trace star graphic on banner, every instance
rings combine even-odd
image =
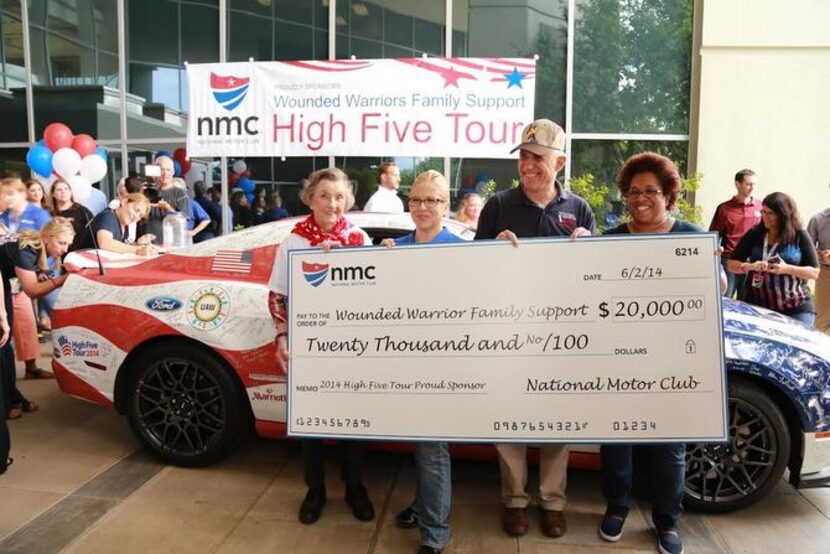
[[[508,89],[514,85],[520,87],[518,88],[523,88],[521,83],[526,75],[520,73],[515,66],[512,72],[504,75],[507,79],[508,85]]]
[[[464,74],[457,71],[452,67],[442,73],[442,75],[445,80],[444,88],[447,88],[449,86],[454,86],[458,89],[458,79],[465,76]]]
[[[236,83],[235,79],[231,77],[232,78],[228,79],[228,83],[230,86],[234,86]]]

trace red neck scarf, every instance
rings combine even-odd
[[[292,232],[310,241],[311,246],[316,246],[323,242],[327,241],[337,243],[343,246],[362,246],[364,243],[364,236],[357,227],[349,222],[344,218],[340,219],[331,231],[326,231],[317,225],[312,214],[298,224],[293,228]]]

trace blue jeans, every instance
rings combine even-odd
[[[683,511],[682,502],[684,494],[685,472],[685,445],[681,444],[646,445],[651,464],[652,504],[652,518],[655,526],[658,530],[675,528]],[[633,474],[632,445],[603,445],[601,449],[602,461],[603,493],[610,512],[622,515],[629,511]]]
[[[789,317],[801,322],[810,327],[814,326],[816,315],[815,313],[805,312],[800,313],[790,314]]]
[[[416,444],[415,451],[415,458],[417,482],[414,509],[417,514],[421,536],[421,544],[440,550],[446,546],[450,537],[449,519],[451,507],[451,459],[447,443],[439,442],[421,442]]]

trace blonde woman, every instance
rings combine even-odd
[[[32,298],[38,298],[59,288],[67,278],[66,274],[51,278],[51,272],[47,258],[52,257],[58,264],[62,256],[66,253],[74,238],[74,231],[70,222],[66,218],[56,217],[49,222],[39,231],[21,231],[16,238],[0,245],[0,273],[2,277],[6,318],[16,334],[19,328],[14,319],[19,313],[12,310],[11,280],[16,278],[23,293]],[[15,385],[14,357],[11,347],[7,343],[0,353],[6,398],[6,418],[13,419],[20,417],[23,413],[37,410],[37,404],[24,398]],[[30,368],[27,361],[27,378],[52,377],[46,371]],[[32,346],[25,344],[26,336],[15,338],[16,348],[23,350]],[[30,326],[34,327],[34,315],[31,311],[31,302],[27,301],[24,305],[29,305]],[[36,337],[34,346],[37,351],[34,355],[34,360],[40,352]]]
[[[477,193],[467,193],[462,198],[460,202],[455,216],[455,220],[460,222],[473,229],[477,229],[479,216],[483,205],[483,200]]]
[[[130,225],[136,223],[147,216],[150,209],[150,201],[141,193],[130,193],[123,198],[119,206],[115,209],[107,208],[94,217],[76,243],[77,249],[96,248],[115,252],[136,254],[140,256],[154,255],[157,251],[154,246],[148,243],[138,244],[127,244],[126,240]],[[144,237],[140,237],[139,242],[143,242]]]

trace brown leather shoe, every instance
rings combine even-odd
[[[503,528],[506,533],[511,536],[517,537],[525,535],[528,532],[529,526],[528,508],[511,508],[505,507],[503,512],[502,523]]]
[[[563,511],[541,509],[541,531],[547,536],[554,538],[558,538],[564,535],[567,531],[567,522]]]

